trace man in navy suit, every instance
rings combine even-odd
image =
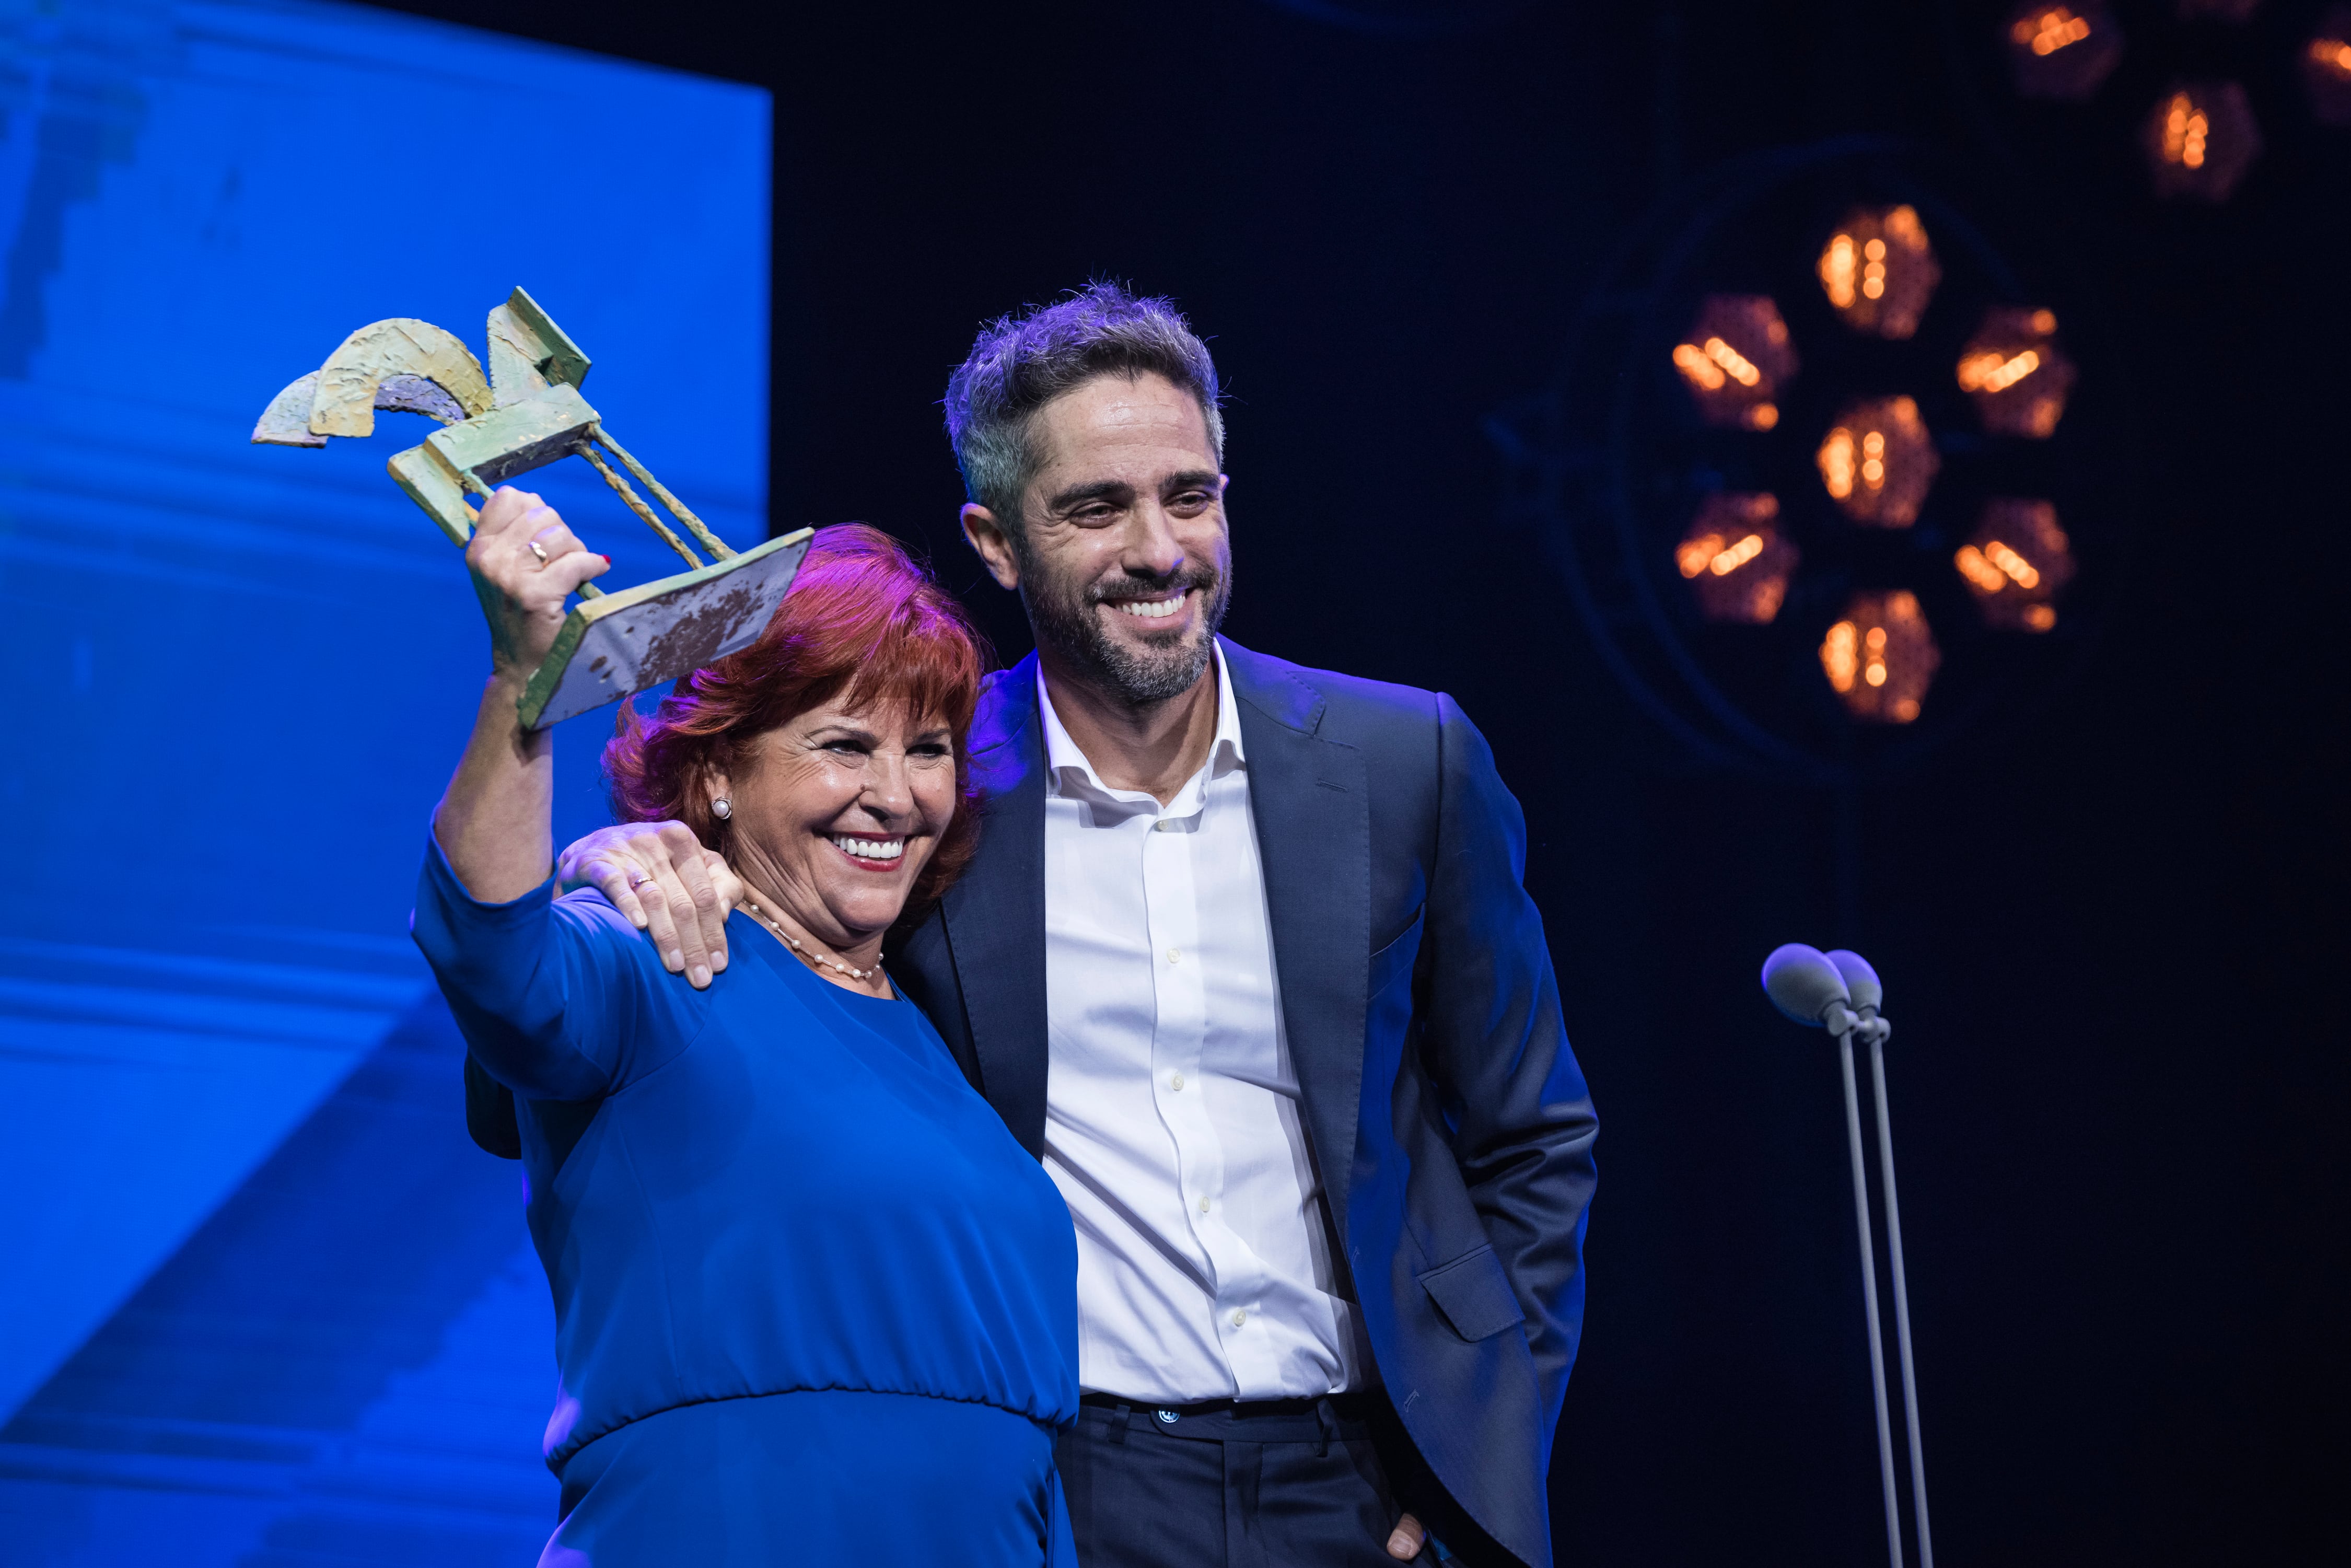
[[[1541,918],[1521,886],[1524,822],[1480,736],[1448,696],[1286,664],[1217,636],[1232,585],[1217,379],[1207,351],[1167,303],[1102,285],[987,329],[949,385],[946,420],[968,492],[962,529],[995,580],[1022,596],[1039,651],[988,683],[972,736],[972,770],[987,814],[979,854],[959,883],[888,943],[891,976],[929,1014],[968,1076],[1062,1188],[1079,1233],[1081,1418],[1059,1455],[1081,1559],[1092,1568],[1374,1563],[1419,1556],[1548,1565],[1547,1463],[1583,1317],[1581,1256],[1597,1123],[1567,1040]],[[720,964],[726,877],[666,825],[610,829],[566,852],[565,878],[598,882],[698,985]]]

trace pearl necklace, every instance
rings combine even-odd
[[[747,893],[743,898],[743,906],[757,918],[772,929],[798,956],[810,964],[831,968],[862,984],[882,973],[880,963],[862,970],[810,952],[773,915],[762,908],[758,903]]]

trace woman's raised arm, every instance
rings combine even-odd
[[[502,486],[485,503],[465,559],[490,629],[492,668],[465,751],[434,817],[434,834],[458,880],[474,898],[488,904],[513,901],[549,880],[553,860],[550,823],[552,784],[551,734],[522,728],[516,706],[524,686],[552,644],[565,619],[565,601],[580,584],[610,570],[610,558],[588,552],[556,512],[535,495]]]

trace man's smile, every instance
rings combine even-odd
[[[1107,601],[1111,607],[1131,617],[1144,621],[1160,620],[1176,615],[1184,606],[1185,600],[1191,590],[1179,587],[1170,591],[1162,597],[1154,599],[1126,599]]]

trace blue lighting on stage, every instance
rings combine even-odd
[[[457,552],[382,473],[385,458],[431,428],[420,416],[384,414],[378,436],[308,452],[246,444],[267,400],[366,321],[420,316],[482,348],[484,313],[523,284],[597,361],[589,392],[622,440],[738,546],[765,537],[768,105],[762,92],[365,9],[276,0],[0,0],[0,674],[16,706],[0,758],[8,897],[0,901],[0,1533],[12,1565],[508,1564],[531,1560],[553,1522],[554,1486],[538,1458],[555,1379],[547,1291],[526,1239],[515,1173],[465,1141],[457,1041],[404,933],[426,818],[468,726],[485,638]],[[630,583],[675,568],[587,468],[547,470],[540,486]],[[559,834],[606,820],[593,766],[605,727],[592,717],[560,731]]]

